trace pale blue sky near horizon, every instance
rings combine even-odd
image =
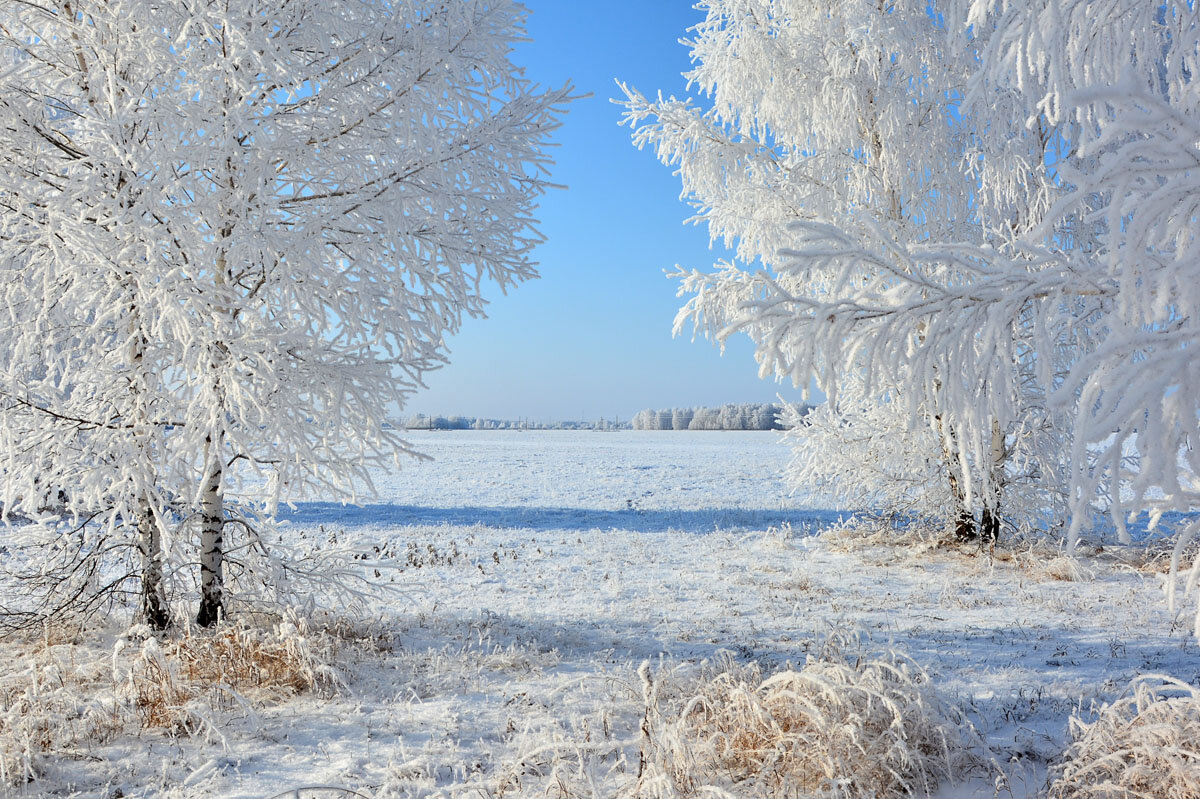
[[[663,273],[677,266],[706,269],[728,253],[718,247],[710,250],[707,228],[683,224],[691,209],[679,199],[680,181],[647,150],[639,152],[631,145],[629,127],[618,126],[622,109],[610,101],[619,95],[617,78],[646,93],[684,94],[688,49],[677,41],[702,17],[689,0],[612,0],[603,4],[555,0],[527,0],[530,42],[520,46],[513,59],[538,83],[554,87],[570,80],[579,92],[593,95],[573,103],[555,139],[553,181],[569,186],[543,197],[537,215],[546,241],[536,252],[541,277],[502,296],[493,286],[487,320],[471,320],[450,342],[451,364],[426,376],[428,388],[411,397],[403,412],[543,421],[629,417],[639,409],[775,401],[777,395],[799,401],[800,390],[758,377],[751,343],[743,335],[729,342],[725,354],[704,338],[671,335],[675,312],[683,301],[676,296],[677,284]]]

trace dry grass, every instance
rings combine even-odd
[[[1171,566],[1177,543],[1174,538],[1156,538],[1143,545],[1124,548],[1114,548],[1113,555],[1116,559],[1142,573],[1168,575],[1171,571]],[[1200,562],[1200,536],[1187,544],[1179,554],[1180,572],[1186,571],[1190,564]]]
[[[240,622],[211,633],[189,633],[182,638],[162,644],[152,637],[145,640],[127,673],[122,693],[132,701],[143,728],[162,727],[174,732],[195,732],[207,721],[209,708],[221,709],[256,701],[276,701],[303,692],[330,693],[337,683],[337,675],[326,662],[332,655],[332,640],[327,636],[313,636],[304,623],[293,620],[265,629]]]
[[[1014,552],[1011,559],[1014,565],[1038,582],[1078,582],[1090,579],[1093,575],[1092,571],[1083,565],[1079,558],[1048,548],[1044,549],[1027,549]]]
[[[868,517],[854,517],[848,521],[828,528],[821,536],[834,550],[859,552],[868,563],[879,566],[926,561],[934,557],[972,565],[976,572],[1001,564],[1016,569],[1037,582],[1078,582],[1093,579],[1095,572],[1086,559],[1067,552],[1060,543],[1050,539],[1039,540],[1023,539],[986,546],[976,542],[960,543],[944,531],[918,525],[903,529],[894,528],[887,521]],[[1082,546],[1080,552],[1093,557],[1103,550],[1094,547]],[[1166,554],[1166,568],[1169,569],[1170,553]]]
[[[1087,723],[1076,717],[1071,718],[1071,743],[1055,770],[1049,793],[1051,799],[1196,799],[1200,794],[1200,689],[1162,675],[1146,675],[1135,680],[1124,697],[1102,708],[1094,722]]]
[[[111,740],[122,727],[121,714],[111,696],[111,672],[104,660],[83,656],[72,637],[55,628],[39,638],[30,637],[15,643],[14,649],[7,652],[8,666],[0,675],[0,784],[11,785],[36,779],[38,760],[46,752],[99,745]]]
[[[927,525],[913,524],[901,528],[889,520],[868,515],[857,515],[826,528],[821,533],[821,538],[835,550],[846,551],[860,551],[864,549],[877,547],[900,548],[922,552],[938,548],[946,544],[949,539],[944,531]]]
[[[212,633],[189,633],[180,638],[161,641],[136,628],[118,639],[111,649],[95,633],[77,635],[48,630],[43,636],[7,641],[6,666],[0,673],[0,785],[34,781],[44,758],[69,751],[75,755],[105,744],[119,734],[154,728],[173,734],[213,733],[218,739],[222,715],[233,709],[252,715],[254,707],[303,692],[329,693],[339,684],[330,663],[348,639],[324,629],[313,630],[300,619],[236,623]]]
[[[963,730],[970,728],[961,714],[936,695],[924,670],[896,652],[868,658],[843,655],[840,642],[796,670],[786,670],[764,677],[755,665],[740,666],[728,659],[706,670],[686,687],[664,685],[650,676],[648,665],[642,667],[646,704],[637,796],[659,799],[716,795],[747,797],[825,797],[843,799],[871,799],[929,793],[969,763]]]

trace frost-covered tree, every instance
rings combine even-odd
[[[214,624],[224,611],[227,553],[234,551],[272,591],[303,590],[257,519],[272,514],[279,500],[318,491],[352,499],[371,486],[367,468],[410,451],[385,416],[420,385],[423,373],[447,361],[446,339],[467,316],[483,316],[485,285],[506,289],[536,275],[530,256],[539,239],[530,214],[546,183],[546,145],[570,92],[535,88],[510,61],[513,45],[523,37],[524,8],[509,0],[221,0],[215,3],[50,0],[5,4],[0,12],[0,48],[11,55],[0,79],[0,270],[4,270],[0,482],[5,512],[46,521],[20,539],[57,557],[54,569],[33,559],[34,571],[88,575],[87,597],[116,575],[110,562],[137,545],[145,618],[157,628],[169,623],[162,569],[199,561],[200,625]]]
[[[985,106],[995,96],[1015,96],[1026,129],[1058,131],[1064,145],[1055,152],[1064,196],[1040,212],[1010,246],[955,253],[968,287],[957,298],[937,297],[935,309],[946,321],[932,345],[942,350],[961,327],[948,306],[967,305],[986,336],[1011,323],[1015,307],[1023,307],[1034,317],[1035,348],[1047,363],[1066,346],[1079,352],[1053,386],[1050,403],[1074,416],[1074,441],[1071,457],[1072,538],[1083,530],[1085,503],[1098,492],[1106,494],[1121,537],[1127,541],[1126,518],[1147,512],[1153,524],[1167,511],[1195,511],[1200,505],[1200,360],[1200,262],[1197,258],[1200,203],[1200,90],[1200,22],[1194,2],[1129,3],[1118,0],[1053,0],[1015,5],[994,0],[957,1],[949,6],[962,24],[987,33],[991,44],[972,86],[972,103]],[[1181,548],[1200,531],[1200,523],[1179,525]],[[1193,566],[1188,584],[1194,591],[1200,578],[1200,561]]]
[[[904,383],[910,415],[925,407],[945,440],[956,443],[967,496],[995,497],[1013,469],[996,469],[996,454],[1025,446],[1051,454],[1062,448],[1070,469],[1071,541],[1087,523],[1089,503],[1104,493],[1123,539],[1128,516],[1195,510],[1200,504],[1198,309],[1197,237],[1200,34],[1191,0],[1139,4],[1122,0],[949,0],[933,3],[822,3],[793,0],[712,1],[693,45],[698,64],[692,79],[714,99],[708,112],[634,97],[630,110],[641,143],[654,143],[663,159],[675,164],[715,234],[756,242],[779,223],[737,226],[737,209],[749,220],[756,206],[792,201],[791,233],[764,247],[739,245],[743,261],[763,257],[760,272],[730,266],[713,275],[687,275],[684,287],[696,293],[685,313],[722,336],[741,329],[755,337],[764,370],[835,387],[840,375],[859,374],[873,393]],[[900,191],[889,193],[888,164],[902,171]],[[1038,456],[1029,475],[1043,474],[1057,459]],[[885,212],[897,198],[904,226]],[[847,134],[880,130],[846,146]],[[1187,522],[1180,545],[1200,529]],[[802,197],[790,194],[795,184],[811,187]]]
[[[681,272],[684,290],[695,295],[677,317],[677,331],[690,322],[721,340],[740,330],[755,339],[762,372],[806,386],[813,375],[835,404],[842,379],[863,379],[872,388],[854,401],[899,392],[910,399],[909,414],[922,414],[941,442],[942,464],[960,534],[973,534],[975,507],[986,532],[996,530],[1008,442],[1028,410],[1024,391],[982,413],[960,414],[948,395],[963,380],[953,364],[941,364],[926,385],[913,389],[903,369],[880,370],[828,312],[819,317],[810,307],[834,308],[866,286],[885,286],[899,281],[885,260],[844,262],[818,247],[803,249],[804,230],[835,231],[880,253],[933,240],[977,240],[979,216],[1000,217],[1009,228],[1027,225],[1023,209],[1044,208],[1053,190],[1036,143],[1018,135],[1007,153],[1006,180],[1023,183],[1021,200],[991,201],[993,159],[986,160],[974,120],[963,117],[962,98],[979,57],[973,43],[949,34],[945,23],[925,2],[828,2],[824,0],[709,0],[699,5],[707,14],[689,39],[694,67],[686,76],[703,101],[647,98],[628,89],[626,121],[634,128],[635,145],[652,147],[661,161],[676,168],[699,221],[736,252],[737,261],[720,264],[716,273]],[[1014,329],[1003,351],[966,342],[957,357],[1001,361],[1015,374],[1022,357],[1017,342],[1024,332]],[[930,322],[917,317],[890,331],[896,346],[919,351]],[[936,286],[956,281],[951,273],[919,275]],[[847,479],[871,479],[872,473],[868,470]],[[998,391],[990,386],[970,386],[972,391]]]
[[[1005,445],[1060,448],[1070,472],[1071,541],[1090,520],[1089,503],[1103,494],[1124,541],[1130,514],[1193,510],[1200,504],[1195,447],[1200,419],[1200,376],[1195,357],[1200,278],[1196,268],[1198,97],[1194,78],[1200,57],[1196,10],[1187,2],[1152,4],[1072,0],[1020,3],[963,0],[938,5],[954,48],[979,54],[954,115],[971,133],[967,172],[978,182],[971,231],[931,232],[926,239],[908,240],[878,224],[861,225],[862,217],[798,225],[787,259],[786,271],[805,271],[817,263],[845,279],[837,293],[795,296],[762,280],[743,293],[739,314],[766,326],[779,344],[767,356],[805,371],[854,352],[876,383],[900,372],[911,373],[920,401],[936,393],[952,417],[978,429],[1019,409],[1017,435]],[[1197,530],[1185,526],[1181,544]],[[1056,466],[1047,459],[1034,472]],[[987,458],[967,451],[976,464]]]

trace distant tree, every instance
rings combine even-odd
[[[648,409],[639,412],[633,417],[632,428],[636,430],[770,430],[781,429],[779,419],[784,407],[776,404],[747,404],[743,405],[727,404],[716,408],[679,408],[659,411]]]
[[[46,587],[58,594],[93,596],[110,573],[99,561],[139,547],[144,619],[157,628],[170,624],[161,571],[169,565],[200,561],[200,625],[214,624],[225,611],[226,555],[232,544],[265,583],[281,591],[304,575],[289,571],[255,519],[280,501],[314,489],[351,498],[369,479],[368,467],[410,452],[385,417],[420,385],[423,373],[447,361],[446,340],[467,316],[483,316],[485,283],[504,289],[536,275],[529,256],[539,240],[530,214],[546,183],[547,143],[570,92],[538,90],[510,61],[512,49],[523,37],[524,8],[510,0],[464,3],[453,0],[223,0],[218,3],[51,0],[6,4],[0,14],[0,49],[13,55],[0,88],[0,254],[5,332],[0,357],[1,437],[0,486],[5,512],[45,521],[21,540],[55,560],[48,573],[91,581]]]
[[[689,425],[689,429],[694,430],[720,430],[720,425],[719,412],[715,409],[709,408],[697,408]]]

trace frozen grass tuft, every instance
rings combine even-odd
[[[863,799],[927,794],[974,763],[967,736],[970,726],[959,711],[938,697],[924,669],[895,651],[869,657],[845,653],[844,642],[835,641],[799,669],[784,670],[764,677],[756,665],[739,665],[728,657],[706,668],[690,684],[672,686],[670,678],[652,677],[648,663],[641,668],[646,703],[637,796],[657,799],[705,796],[773,797],[792,796]]]
[[[154,637],[146,637],[122,680],[118,693],[130,699],[144,728],[161,727],[179,733],[195,733],[208,724],[209,709],[249,708],[252,700],[274,701],[305,692],[329,695],[336,686],[338,677],[328,662],[333,653],[334,639],[327,635],[313,633],[302,619],[293,618],[265,628],[240,621],[211,633],[192,633],[162,644]]]
[[[1170,677],[1159,675],[1145,675],[1134,680],[1125,696],[1101,708],[1096,719],[1089,724],[1076,716],[1071,719],[1071,743],[1057,767],[1050,787],[1050,799],[1107,799],[1143,797],[1155,799],[1195,799],[1200,793],[1200,690]]]
[[[1051,551],[1030,548],[1026,550],[1017,551],[1012,558],[1017,567],[1028,573],[1032,578],[1040,582],[1079,582],[1094,578],[1092,572],[1084,566],[1080,559],[1069,554],[1055,554]]]
[[[255,706],[307,692],[329,695],[338,685],[337,675],[329,664],[341,648],[355,641],[340,630],[312,629],[304,620],[294,617],[282,620],[237,621],[212,633],[188,633],[181,638],[160,641],[143,628],[131,628],[109,648],[101,639],[50,634],[15,645],[13,663],[0,674],[0,784],[16,784],[36,780],[45,761],[63,753],[77,754],[105,744],[119,735],[155,728],[173,735],[205,734],[224,741],[220,728],[231,710],[253,718]]]
[[[101,695],[109,673],[103,660],[90,658],[76,659],[73,645],[53,644],[50,636],[40,641],[31,641],[24,655],[14,658],[0,676],[0,785],[13,785],[37,779],[41,757],[47,752],[104,743],[112,739],[122,728],[121,717],[110,690]]]

